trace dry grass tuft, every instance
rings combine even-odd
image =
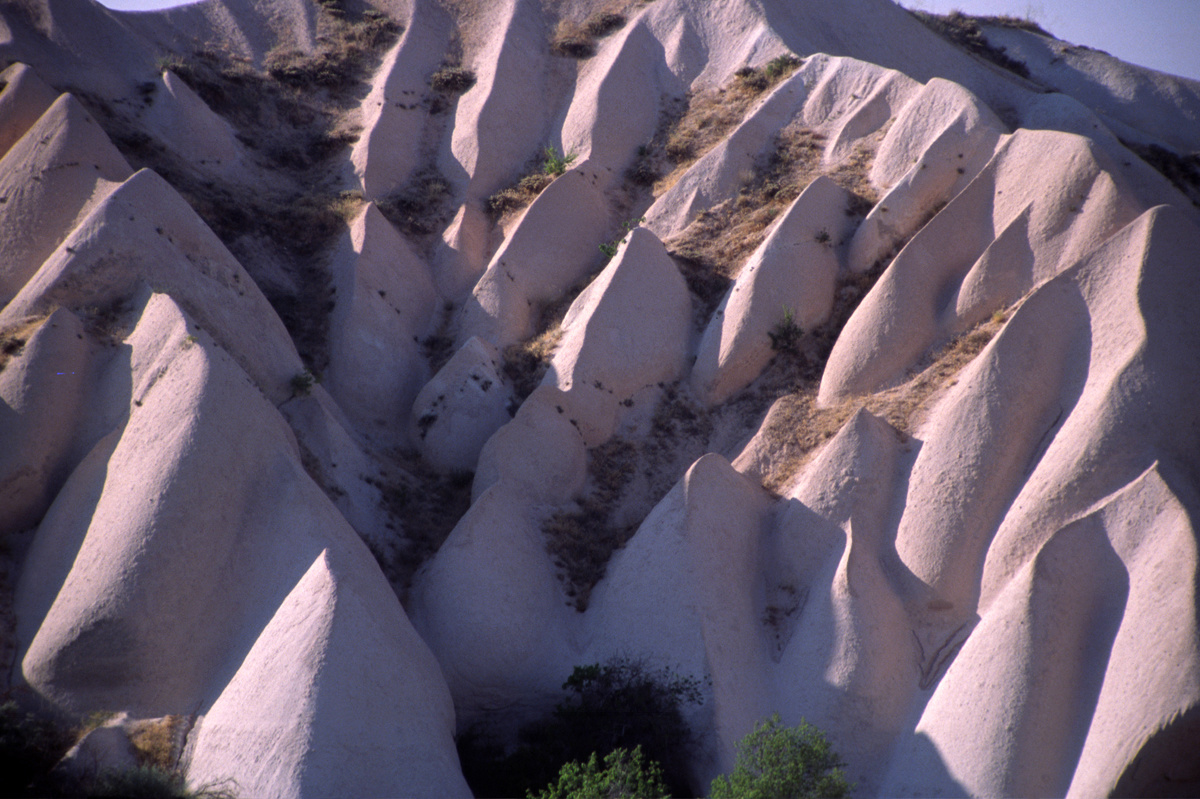
[[[554,176],[541,172],[529,172],[519,179],[515,185],[501,190],[487,199],[486,205],[493,219],[497,222],[506,215],[512,214],[526,207],[554,180]]]
[[[179,754],[177,745],[181,738],[181,730],[184,720],[180,715],[169,715],[159,719],[139,722],[131,729],[129,737],[139,764],[143,766],[154,766],[170,771],[174,769]]]
[[[543,331],[526,341],[505,348],[503,370],[505,376],[511,383],[518,401],[523,402],[542,381],[549,367],[550,361],[563,333],[561,326],[562,314],[553,309],[547,309],[546,315],[558,317],[548,325],[543,325]]]
[[[476,83],[476,75],[471,71],[456,65],[447,65],[435,72],[430,79],[430,87],[435,91],[450,94],[461,94],[469,90]]]
[[[12,358],[21,356],[26,343],[48,318],[48,314],[42,314],[24,320],[0,330],[0,372],[2,372]]]
[[[377,203],[378,209],[396,228],[422,244],[429,245],[436,233],[445,227],[451,215],[451,197],[449,183],[434,168],[430,167],[413,176],[405,186]]]
[[[595,11],[581,21],[565,18],[558,22],[550,42],[550,51],[556,55],[580,59],[588,58],[594,55],[596,50],[596,41],[609,35],[624,27],[627,22],[626,15],[616,10],[627,4],[614,4],[610,3],[608,7]]]

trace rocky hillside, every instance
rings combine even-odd
[[[122,745],[105,758],[146,758],[144,729],[167,730],[156,763],[244,796],[468,796],[456,742],[471,733],[511,747],[517,727],[554,707],[573,668],[623,657],[696,681],[686,775],[694,792],[732,765],[736,741],[772,712],[825,729],[859,795],[1194,795],[1200,788],[1200,561],[1195,516],[1200,510],[1200,84],[1125,64],[1014,19],[923,18],[884,0],[214,0],[156,13],[116,13],[88,0],[12,0],[0,5],[0,597],[6,698],[65,720],[112,712]]]

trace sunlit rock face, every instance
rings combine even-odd
[[[574,667],[629,656],[698,680],[703,700],[685,710],[697,742],[687,765],[695,791],[732,766],[737,741],[770,714],[823,728],[863,796],[1192,795],[1200,791],[1200,652],[1197,518],[1200,470],[1200,178],[1185,154],[1200,150],[1200,87],[999,20],[977,23],[1001,65],[961,49],[888,0],[586,2],[376,0],[361,8],[274,0],[215,0],[143,15],[56,1],[0,6],[0,522],[5,690],[62,717],[121,712],[121,725],[177,717],[170,762],[191,786],[227,785],[242,796],[469,796],[455,736],[490,728],[512,745],[518,726],[553,707]],[[622,17],[566,49],[558,39],[602,10]]]

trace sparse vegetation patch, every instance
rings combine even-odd
[[[544,148],[541,157],[529,163],[524,174],[515,184],[500,191],[488,198],[486,205],[494,220],[526,207],[556,178],[564,174],[569,166],[577,157],[575,153],[560,154],[553,145]]]
[[[859,407],[885,419],[902,434],[908,434],[934,391],[954,383],[957,373],[973,360],[1003,325],[1005,316],[1001,313],[946,344],[917,367],[912,377],[902,385],[861,398],[850,399],[832,408],[817,408],[816,399],[823,359],[819,368],[798,383],[795,391],[783,395],[773,406],[764,423],[763,434],[778,448],[780,456],[763,484],[770,490],[782,490],[818,446],[834,436]]]
[[[554,351],[562,337],[561,318],[565,312],[566,304],[558,303],[543,312],[543,321],[547,317],[556,318],[552,321],[541,325],[542,331],[527,341],[512,345],[506,348],[504,356],[503,372],[511,383],[518,401],[524,401],[542,381],[547,371]]]
[[[417,569],[437,551],[469,507],[473,474],[469,472],[441,473],[431,467],[414,453],[398,453],[395,461],[382,478],[364,478],[366,482],[376,486],[381,493],[383,509],[388,515],[387,529],[395,533],[394,545],[384,549],[377,545],[371,548],[385,575],[402,596],[408,588]]]
[[[984,33],[980,23],[988,23],[1013,27],[1019,27],[1009,22],[1016,19],[1012,17],[974,17],[955,10],[946,15],[938,15],[922,11],[910,10],[911,14],[929,28],[953,43],[1023,78],[1030,79],[1030,72],[1025,64],[1007,55],[1005,48],[991,45]],[[1034,24],[1035,32],[1048,35]]]
[[[277,178],[277,189],[252,189],[215,178],[204,163],[186,163],[145,134],[139,116],[155,95],[148,80],[139,90],[142,108],[118,107],[84,91],[75,91],[134,168],[150,167],[172,184],[250,272],[287,327],[303,358],[315,371],[326,368],[328,313],[332,306],[325,256],[330,246],[362,201],[332,189],[337,176],[329,172],[329,159],[357,140],[358,131],[341,120],[358,103],[364,82],[386,49],[398,36],[402,28],[381,12],[355,13],[333,0],[321,4],[317,22],[317,47],[311,53],[285,47],[268,53],[261,71],[246,59],[211,49],[161,55],[155,68],[172,71],[232,126],[247,155]],[[266,260],[285,267],[291,286],[257,272],[266,252]]]
[[[569,19],[561,19],[556,27],[550,43],[551,52],[560,56],[583,59],[588,58],[595,54],[597,40],[605,37],[624,27],[627,21],[624,14],[609,10],[600,10],[593,13],[581,22]]]
[[[547,538],[547,549],[561,571],[559,576],[573,605],[581,612],[586,610],[591,591],[605,573],[607,564],[613,553],[624,545],[635,531],[635,527],[613,525],[610,518],[622,490],[635,474],[636,446],[620,437],[615,437],[589,451],[589,472],[588,485],[573,509],[556,512],[545,521],[542,528]]]
[[[863,217],[879,197],[867,178],[875,148],[884,134],[882,130],[860,141],[852,152],[828,173],[822,166],[823,135],[797,125],[789,125],[780,132],[770,153],[757,169],[748,172],[738,195],[703,212],[679,235],[667,242],[669,251],[679,265],[697,301],[696,324],[704,326],[746,260],[763,241],[771,224],[815,178],[823,174],[851,192],[855,199],[847,214]],[[834,246],[826,231],[823,244]]]
[[[401,189],[377,202],[378,209],[393,225],[410,237],[428,243],[430,237],[443,228],[449,220],[451,195],[448,182],[433,168],[427,168],[416,175]]]
[[[5,329],[0,329],[0,372],[2,372],[12,358],[20,356],[27,342],[46,319],[45,314],[22,321]]]
[[[675,182],[679,174],[727,136],[744,118],[750,107],[762,94],[796,69],[803,61],[789,54],[774,59],[762,68],[744,68],[738,71],[733,82],[724,87],[703,91],[688,98],[686,111],[667,133],[665,139],[657,137],[642,155],[642,160],[648,162],[647,169],[655,162],[660,150],[672,166],[669,175],[655,186],[655,195],[659,194]]]
[[[1200,205],[1200,152],[1182,154],[1156,144],[1141,144],[1121,139],[1122,144],[1159,172],[1196,205]]]

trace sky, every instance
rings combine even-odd
[[[901,0],[906,7],[944,14],[957,9],[969,14],[986,15],[1004,14],[1031,18],[1052,34],[1068,42],[1105,51],[1125,61],[1200,81],[1200,0]],[[145,10],[182,5],[178,0],[99,0],[107,7],[125,10]]]

